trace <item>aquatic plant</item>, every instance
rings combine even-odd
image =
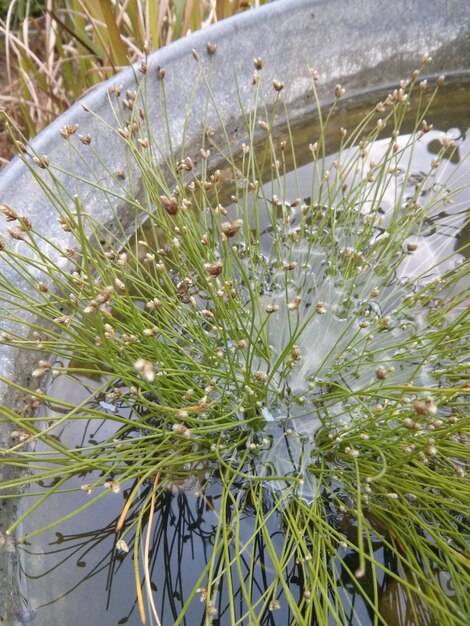
[[[83,514],[97,500],[127,491],[115,529],[117,551],[133,553],[137,598],[142,621],[147,617],[160,624],[159,593],[152,590],[149,553],[156,516],[169,491],[194,480],[193,495],[216,514],[211,553],[197,572],[192,591],[181,600],[171,622],[178,625],[202,609],[209,624],[220,614],[228,624],[345,624],[359,620],[350,589],[361,597],[372,624],[388,624],[381,591],[392,584],[399,588],[414,623],[467,624],[470,613],[468,540],[470,488],[465,471],[468,455],[468,261],[439,236],[430,248],[428,236],[446,207],[460,198],[459,170],[444,171],[459,146],[446,134],[426,173],[415,179],[411,163],[420,140],[433,129],[427,120],[436,89],[421,79],[422,67],[370,110],[355,129],[338,128],[333,140],[329,134],[345,90],[338,84],[332,105],[325,114],[316,95],[317,71],[311,70],[317,137],[309,137],[308,198],[299,179],[295,195],[287,196],[286,171],[299,165],[281,82],[274,80],[275,105],[262,104],[262,60],[255,59],[252,101],[241,108],[245,138],[236,151],[226,130],[215,136],[205,120],[209,107],[216,111],[209,75],[195,54],[201,84],[207,89],[207,105],[198,146],[184,144],[181,154],[165,160],[147,121],[144,72],[135,93],[109,89],[117,127],[107,129],[127,144],[129,171],[108,172],[105,183],[87,173],[90,191],[116,208],[113,223],[98,223],[88,208],[89,199],[61,182],[62,165],[18,142],[20,153],[57,212],[65,241],[50,240],[34,225],[34,216],[19,215],[12,206],[2,205],[11,240],[1,240],[1,261],[14,268],[22,283],[0,277],[0,314],[8,328],[1,337],[5,343],[40,353],[30,375],[44,384],[23,390],[36,412],[27,416],[2,406],[3,419],[14,425],[11,448],[1,451],[3,464],[26,470],[2,485],[12,498],[28,484],[43,485],[28,492],[34,503],[11,525],[10,534],[53,495],[72,490],[78,477],[84,500],[72,514]],[[47,381],[85,380],[90,393],[78,406],[53,396]],[[71,446],[58,435],[67,424],[81,424],[101,438]],[[75,158],[77,141],[93,149],[93,139],[71,124],[60,131]],[[447,219],[456,234],[466,223],[455,204]],[[164,72],[160,74],[160,102],[166,107]],[[22,539],[26,542],[46,529],[32,527]],[[399,135],[412,111],[412,133]],[[376,556],[377,544],[388,557]]]

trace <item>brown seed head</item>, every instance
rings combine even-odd
[[[78,130],[79,126],[78,124],[74,124],[72,125],[65,125],[59,132],[62,137],[66,139],[67,139]]]
[[[58,317],[53,319],[54,322],[60,324],[68,324],[71,318],[71,316],[69,315],[62,315]]]
[[[263,384],[267,381],[267,377],[268,378],[266,373],[262,371],[257,371],[255,374],[255,380],[260,383]]]
[[[290,271],[296,269],[298,264],[294,261],[286,263],[283,264],[283,269],[287,271]]]
[[[384,367],[380,366],[376,368],[375,373],[377,379],[380,380],[385,380],[387,376],[388,372],[387,371]]]
[[[18,219],[19,224],[20,222],[20,230],[25,231],[30,231],[32,228],[32,224],[31,220],[27,217],[23,216],[19,216]]]
[[[48,155],[43,155],[40,157],[35,157],[34,156],[33,161],[36,165],[42,169],[47,169],[49,165],[49,160],[47,156]]]
[[[236,235],[242,227],[243,223],[242,219],[238,219],[233,222],[226,222],[222,223],[221,228],[223,234],[227,237],[232,237]]]
[[[178,213],[178,202],[174,196],[168,197],[161,194],[160,199],[163,208],[169,215],[174,216]]]
[[[300,361],[302,358],[301,352],[299,347],[297,346],[293,346],[293,348],[291,352],[291,358],[295,361]]]
[[[437,410],[437,406],[431,398],[427,398],[423,401],[417,400],[419,401],[414,402],[413,407],[417,414],[423,416],[427,416],[431,414],[435,414]]]
[[[114,85],[110,87],[109,87],[107,91],[109,95],[113,95],[117,97],[119,97],[121,94],[121,87]]]
[[[209,279],[211,279],[215,278],[220,275],[223,269],[223,263],[219,262],[217,263],[208,263],[204,264],[204,268],[206,271],[208,275]]]
[[[17,215],[15,211],[8,206],[10,205],[5,204],[1,204],[0,207],[0,213],[4,214],[7,222],[14,221],[17,219]]]
[[[339,84],[337,84],[335,88],[335,94],[336,98],[338,98],[342,97],[345,93],[345,89]]]

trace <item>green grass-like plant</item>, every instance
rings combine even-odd
[[[262,63],[258,60],[251,104],[242,112],[245,140],[235,154],[228,133],[219,144],[204,123],[199,146],[184,146],[181,155],[163,159],[145,116],[145,76],[125,107],[117,89],[109,94],[117,125],[104,131],[119,134],[142,178],[140,193],[126,192],[118,175],[105,172],[120,195],[90,177],[89,190],[104,194],[112,207],[123,201],[134,210],[130,227],[117,212],[111,225],[96,222],[85,199],[60,183],[61,164],[26,151],[22,156],[53,205],[68,240],[63,247],[35,229],[34,216],[19,216],[13,207],[2,205],[2,214],[11,222],[10,241],[2,241],[1,261],[14,267],[33,295],[0,276],[0,316],[18,329],[3,334],[4,343],[53,356],[31,367],[36,379],[91,377],[98,383],[78,407],[48,395],[48,387],[21,389],[41,412],[25,417],[4,405],[2,418],[15,426],[12,447],[1,451],[2,463],[26,471],[1,485],[11,498],[30,483],[53,484],[30,493],[35,502],[11,525],[10,534],[53,494],[70,491],[69,480],[80,475],[88,499],[73,513],[84,514],[95,501],[129,489],[116,529],[116,548],[132,552],[140,617],[159,625],[161,596],[150,587],[149,552],[158,503],[175,486],[197,476],[195,497],[204,501],[210,489],[219,489],[212,551],[171,623],[180,624],[205,610],[205,624],[221,613],[225,624],[357,624],[356,609],[348,604],[348,588],[363,598],[372,624],[388,624],[381,599],[384,580],[400,589],[412,622],[466,626],[470,615],[468,534],[470,514],[470,487],[467,476],[469,420],[468,413],[468,261],[452,263],[437,252],[435,265],[418,261],[427,227],[460,190],[458,174],[445,184],[435,177],[454,148],[450,137],[409,195],[415,146],[431,127],[426,121],[435,91],[420,82],[420,70],[374,107],[351,133],[341,127],[336,156],[329,157],[328,133],[344,92],[338,84],[332,107],[325,114],[316,98],[316,72],[312,70],[312,88],[317,104],[318,140],[310,144],[311,195],[287,197],[285,173],[297,160],[281,84],[275,81],[275,108],[265,110],[261,100]],[[112,434],[92,444],[69,448],[55,435],[64,424],[112,424]],[[68,126],[61,131],[73,157],[78,159],[76,127]],[[200,64],[199,82],[207,86],[208,103],[217,109],[210,86],[210,76]],[[398,136],[411,111],[414,119],[411,135]],[[166,106],[164,78],[159,83],[162,106]],[[114,405],[115,412],[103,411],[98,400]],[[46,529],[31,528],[24,542]],[[277,132],[278,119],[284,119],[283,140]],[[377,542],[389,557],[376,556]],[[370,156],[380,138],[379,158]],[[391,209],[380,212],[391,196]]]

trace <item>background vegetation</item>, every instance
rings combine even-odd
[[[143,50],[153,51],[189,33],[244,10],[261,5],[266,0],[139,0],[46,0],[42,1],[14,0],[1,0],[0,32],[2,36],[0,73],[5,77],[0,92],[0,103],[28,138],[36,134],[77,99],[96,84],[113,75],[120,69],[138,60]],[[10,159],[14,152],[4,129],[0,127],[0,164],[4,165]]]

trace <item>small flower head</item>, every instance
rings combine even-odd
[[[428,397],[423,401],[418,401],[414,402],[413,407],[417,414],[423,416],[427,416],[431,414],[435,414],[437,411],[437,406],[432,398]]]
[[[200,599],[200,601],[203,602],[206,600],[208,592],[208,590],[207,586],[202,586],[204,587],[199,587],[196,591],[197,594],[198,592]]]
[[[287,306],[290,311],[293,311],[298,310],[299,307],[301,302],[301,298],[300,296],[296,296],[292,301],[288,302]]]
[[[138,373],[142,378],[148,382],[154,382],[156,373],[155,368],[152,363],[144,359],[140,358],[134,363],[134,367]]]
[[[297,346],[293,346],[292,350],[290,355],[293,361],[299,361],[302,359],[302,355],[299,347]]]
[[[49,166],[49,160],[47,156],[48,155],[43,155],[39,157],[34,157],[33,160],[36,165],[42,169],[47,169]]]
[[[317,70],[313,68],[309,68],[309,71],[310,75],[315,82],[319,80],[319,74]]]
[[[180,435],[185,438],[190,438],[191,436],[191,432],[189,428],[182,423],[176,423],[172,425],[172,431],[177,434]]]
[[[375,375],[378,380],[383,380],[387,377],[388,373],[387,369],[382,366],[378,366],[375,371]]]
[[[422,65],[426,65],[430,63],[432,59],[432,58],[427,51],[423,53],[421,60]]]
[[[63,138],[68,139],[71,135],[75,134],[79,127],[79,125],[77,124],[66,124],[59,132],[60,134]]]
[[[114,480],[109,480],[111,481],[106,481],[104,484],[105,488],[109,489],[112,493],[118,494],[121,490],[121,486],[119,482]]]
[[[206,607],[206,613],[207,615],[212,617],[216,616],[218,612],[217,609],[212,601],[208,601]]]
[[[208,263],[204,264],[204,269],[206,270],[209,279],[214,279],[220,275],[223,269],[223,263],[219,262],[217,263]]]
[[[291,271],[297,268],[297,262],[293,261],[291,262],[287,262],[283,264],[283,269],[287,271]]]
[[[10,435],[11,439],[16,440],[20,443],[24,443],[29,441],[33,438],[32,437],[31,433],[29,433],[23,430],[15,430],[10,433]]]
[[[279,305],[268,304],[265,308],[266,313],[269,315],[270,315],[277,312],[279,309]]]
[[[257,371],[255,374],[255,380],[260,383],[263,384],[267,381],[267,377],[268,378],[266,373],[262,371]]]
[[[124,553],[128,553],[129,551],[129,547],[125,540],[121,538],[116,543],[116,549],[121,552]]]
[[[338,98],[342,97],[345,93],[345,89],[339,84],[337,84],[335,88],[335,94],[336,98]]]
[[[214,56],[216,53],[217,49],[217,45],[213,43],[209,42],[207,44],[207,51],[210,56]]]
[[[178,204],[177,199],[173,196],[170,197],[162,195],[160,197],[160,201],[163,208],[169,215],[174,216],[178,213]]]
[[[24,232],[21,228],[13,227],[11,227],[7,229],[7,230],[12,239],[19,241],[23,241],[25,237]]]
[[[238,233],[242,226],[244,222],[240,219],[238,219],[233,222],[226,222],[222,223],[221,228],[223,234],[227,237],[234,237]]]
[[[2,213],[6,218],[6,222],[15,221],[18,217],[15,211],[8,206],[10,205],[5,204],[1,204],[0,207],[0,213]]]

